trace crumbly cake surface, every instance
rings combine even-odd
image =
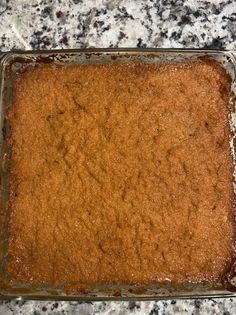
[[[227,104],[229,96],[230,80],[222,68],[215,62],[199,61],[192,63],[181,63],[177,65],[155,65],[139,63],[59,67],[44,65],[34,69],[29,68],[19,75],[15,88],[14,103],[9,112],[11,131],[12,162],[10,179],[11,191],[9,233],[9,260],[8,267],[13,283],[42,283],[53,284],[61,282],[68,284],[138,283],[142,284],[172,282],[212,282],[221,281],[231,263],[233,252],[232,164],[229,145],[229,128],[227,120]]]

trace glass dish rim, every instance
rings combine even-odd
[[[0,53],[0,74],[1,76],[4,63],[8,61],[8,58],[21,55],[23,56],[28,55],[66,54],[78,54],[83,53],[94,54],[99,53],[103,54],[116,53],[127,54],[148,53],[152,54],[159,53],[186,53],[193,54],[197,53],[208,54],[222,54],[228,56],[233,64],[235,73],[236,75],[236,52],[229,50],[203,49],[191,48],[186,49],[184,48],[82,48],[80,49],[66,49],[44,50],[13,50]],[[211,291],[198,294],[193,292],[169,295],[159,296],[161,295],[154,296],[136,295],[128,297],[129,296],[110,296],[106,295],[97,297],[90,294],[86,295],[43,295],[31,293],[29,294],[13,294],[7,295],[1,294],[1,288],[0,290],[0,299],[33,300],[42,300],[71,301],[69,300],[86,301],[88,300],[93,301],[147,301],[156,300],[179,299],[195,299],[214,298],[235,297],[236,293],[222,290],[216,291]],[[2,90],[2,77],[1,80],[1,94]]]

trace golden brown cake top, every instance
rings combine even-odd
[[[232,164],[229,145],[229,128],[227,120],[227,104],[229,96],[230,80],[224,71],[217,63],[206,61],[161,65],[135,63],[58,67],[47,65],[25,70],[19,77],[15,89],[15,100],[9,114],[12,131],[11,139],[12,149],[11,187],[12,192],[9,248],[10,254],[9,268],[13,282],[54,283],[63,282],[67,284],[90,283],[162,283],[170,281],[174,283],[191,282],[215,282],[222,279],[231,262],[233,251]]]

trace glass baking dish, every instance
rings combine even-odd
[[[235,134],[236,122],[235,118],[236,72],[236,54],[231,51],[167,49],[95,49],[73,50],[35,51],[24,52],[20,51],[4,53],[0,56],[0,118],[1,163],[0,216],[0,299],[29,299],[62,300],[91,300],[95,301],[104,300],[149,300],[160,299],[222,297],[230,297],[236,295],[236,271],[233,266],[230,278],[224,287],[221,285],[217,286],[189,284],[176,287],[169,285],[152,285],[145,287],[137,285],[105,285],[89,286],[89,290],[84,290],[84,292],[65,292],[62,287],[43,286],[39,287],[24,285],[12,288],[10,284],[11,277],[6,271],[8,240],[7,222],[9,213],[8,204],[8,185],[10,165],[9,150],[6,140],[9,132],[9,128],[7,120],[5,116],[7,109],[11,106],[14,89],[14,82],[17,72],[28,65],[36,65],[42,63],[51,63],[65,66],[66,67],[77,64],[95,64],[140,61],[150,63],[174,63],[189,60],[195,60],[199,58],[208,58],[218,61],[226,70],[232,78],[232,91],[229,104],[229,119],[231,131],[230,142],[234,165],[234,176],[236,175],[235,160]]]

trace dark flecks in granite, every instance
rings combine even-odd
[[[130,303],[129,301],[128,308],[130,311],[133,311],[137,309],[140,309],[140,305],[136,302],[135,301],[131,301]]]
[[[119,14],[118,12],[115,16],[114,14],[114,18],[117,20],[121,20],[128,19],[134,20],[134,19],[133,15],[128,13],[125,7],[121,7],[119,6],[117,7]]]
[[[97,9],[95,15],[95,17],[98,17],[102,15],[106,15],[107,13],[107,9],[102,9],[104,8],[100,9]]]
[[[137,47],[142,48],[144,48],[148,46],[144,43],[143,42],[141,38],[138,38],[137,45]]]
[[[57,309],[58,307],[58,302],[55,302],[52,306],[51,310]]]
[[[172,14],[169,15],[169,16],[171,20],[172,21],[176,21],[178,18],[176,15]]]
[[[56,13],[56,17],[59,18],[60,18],[65,14],[61,11],[57,11]]]
[[[59,41],[61,44],[68,45],[68,38],[65,34]]]
[[[126,35],[124,32],[120,31],[118,37],[118,41],[120,41],[127,36]]]
[[[92,302],[88,303],[72,301],[73,302],[65,302],[61,301],[57,302],[33,301],[26,301],[25,304],[21,304],[17,305],[15,301],[0,301],[0,314],[18,315],[21,314],[35,315],[42,314],[48,315],[57,314],[63,314],[67,315],[72,314],[90,315],[101,314],[122,314],[126,315],[130,314],[137,315],[135,314],[160,315],[170,314],[203,315],[213,314],[220,315],[236,315],[236,308],[235,299],[232,300],[228,299],[216,299],[218,300],[209,299],[207,300],[198,300],[202,303],[197,303],[193,300],[180,301],[182,300],[141,302],[136,301],[128,302],[98,302],[94,303]]]
[[[181,20],[178,24],[179,26],[182,25],[191,24],[192,22],[191,17],[188,15],[184,15],[186,16],[182,16]]]
[[[109,25],[105,26],[107,27],[102,28],[103,33],[104,32],[107,31],[111,29],[111,26]]]
[[[30,44],[33,48],[34,49],[45,49],[49,48],[49,47],[51,44],[51,42],[48,36],[44,35],[46,36],[39,35],[34,33],[30,42]]]
[[[194,300],[194,305],[196,309],[199,309],[201,305],[201,301],[199,300]]]
[[[69,14],[68,10],[66,13],[65,13],[61,11],[57,11],[59,12],[56,12],[56,17],[59,21],[58,20],[57,26],[60,27],[65,24],[66,24]]]
[[[171,33],[171,37],[175,40],[178,40],[181,36],[181,34],[176,32],[177,31],[175,31]]]
[[[11,0],[6,0],[5,3],[5,5],[0,2],[0,16],[7,12],[8,13],[7,11],[12,9],[9,2]]]
[[[168,30],[164,31],[161,31],[160,33],[161,37],[166,38],[168,38]]]
[[[195,18],[199,18],[201,15],[202,14],[198,11],[194,11],[193,14],[193,15]]]
[[[218,35],[217,37],[212,39],[212,41],[204,46],[205,49],[224,49],[224,46],[222,42],[223,38],[220,38]]]
[[[95,21],[93,25],[95,28],[100,28],[104,25],[104,21]]]
[[[44,18],[47,18],[49,16],[51,19],[52,17],[52,7],[48,6],[47,6],[43,8],[41,12],[41,16]]]
[[[147,41],[151,41],[150,40],[153,35],[153,21],[150,11],[151,13],[151,8],[153,8],[149,5],[145,5],[144,8],[145,13],[146,15],[143,21],[142,22],[142,23],[148,31],[148,36]]]
[[[223,16],[222,19],[224,20],[228,20],[234,22],[236,21],[236,14],[234,13],[233,12],[232,16]]]
[[[125,1],[119,1],[118,6],[111,1],[106,0],[93,7],[88,5],[88,10],[84,5],[80,6],[84,0],[70,0],[65,7],[64,1],[57,0],[57,6],[52,5],[53,1],[45,0],[31,4],[24,2],[21,6],[24,10],[17,10],[16,14],[20,21],[24,14],[34,21],[34,23],[22,22],[25,26],[30,24],[32,29],[36,26],[50,24],[52,30],[50,34],[45,29],[45,33],[40,36],[31,32],[30,36],[24,32],[22,34],[23,39],[22,41],[16,36],[15,42],[11,44],[11,48],[28,41],[30,48],[37,49],[43,49],[53,47],[61,47],[68,46],[72,48],[84,46],[87,47],[92,45],[103,46],[133,46],[138,45],[142,47],[150,47],[157,46],[174,47],[177,43],[178,47],[195,47],[226,48],[227,40],[231,47],[236,47],[236,16],[235,7],[232,0],[220,0],[216,2],[204,1],[169,0],[157,1],[149,0],[137,2],[138,10],[129,7],[129,3]],[[14,1],[5,0],[0,7],[0,14],[5,17],[8,12],[14,8]],[[7,48],[10,41],[3,38],[0,43],[3,49]],[[120,31],[124,32],[126,36],[120,37],[120,33],[112,23],[119,24]],[[127,34],[129,28],[133,35]],[[200,31],[198,34],[196,28],[198,26]],[[109,38],[105,35],[109,30]],[[142,38],[142,43],[137,39]],[[104,41],[101,45],[99,40]],[[79,31],[76,31],[77,24]],[[63,39],[65,35],[67,40]]]
[[[41,36],[43,33],[43,31],[35,31],[34,34],[36,36]]]
[[[82,25],[82,29],[80,29],[80,32],[76,34],[73,34],[73,38],[77,39],[78,41],[81,37],[82,39],[85,33],[85,29]],[[79,29],[79,26],[78,27]]]
[[[149,312],[149,315],[159,315],[160,308],[158,304],[155,303],[153,306],[152,310]]]

